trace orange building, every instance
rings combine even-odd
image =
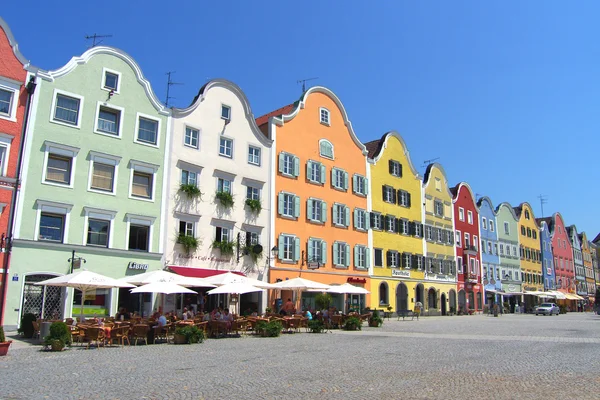
[[[257,123],[263,132],[270,134],[275,141],[276,150],[274,166],[275,181],[271,214],[275,216],[272,241],[278,248],[269,272],[269,283],[300,277],[328,284],[350,283],[368,288],[368,274],[371,258],[368,239],[369,217],[367,200],[368,186],[367,150],[354,133],[346,112],[339,98],[327,88],[313,87],[306,91],[298,101],[257,119]],[[334,306],[346,312],[349,308],[362,309],[368,304],[365,295],[333,295]],[[271,305],[278,312],[281,302],[293,297],[293,292],[272,293]],[[315,293],[305,292],[302,296],[302,309],[315,309]]]

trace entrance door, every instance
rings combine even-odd
[[[422,304],[426,303],[424,301],[424,289],[423,284],[419,284],[416,286],[415,293],[415,303],[417,302],[421,302]]]
[[[54,275],[40,274],[34,275],[26,275],[23,290],[23,302],[21,308],[21,315],[31,313],[44,319],[63,319],[64,299],[65,288],[53,286],[36,286],[34,283],[57,277]]]
[[[466,294],[464,290],[460,290],[458,293],[458,311],[463,313],[466,312]]]
[[[400,283],[397,287],[396,300],[396,304],[397,310],[408,310],[408,291],[406,286],[404,283]]]
[[[428,304],[429,310],[433,309],[437,309],[437,297],[436,290],[432,288],[430,288],[428,292]]]
[[[456,313],[456,293],[452,288],[449,292],[449,309],[451,313]]]
[[[441,301],[441,315],[443,316],[447,315],[446,302],[446,295],[444,292],[441,296],[440,303]]]

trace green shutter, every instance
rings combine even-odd
[[[368,179],[366,178],[364,178],[365,185],[364,186],[364,195],[368,195],[369,191],[369,187],[368,184],[369,186]]]
[[[322,264],[326,264],[327,262],[327,244],[325,241],[321,241],[321,262]]]
[[[335,181],[336,183],[335,176],[335,175],[337,168],[335,168],[335,167],[331,169],[331,181],[333,186],[335,186]]]
[[[351,247],[347,244],[343,246],[345,246],[346,260],[345,265],[346,267],[350,266],[350,248]]]
[[[370,268],[370,248],[366,247],[365,250],[365,266],[368,268]]]
[[[300,240],[297,236],[295,239],[295,245],[293,259],[294,261],[298,261],[300,257]]]
[[[309,239],[307,245],[308,246],[307,253],[307,261],[311,262],[312,261],[314,260],[313,248],[312,245],[313,239]]]
[[[338,251],[337,252],[339,244],[334,242],[333,247],[333,262],[334,266],[339,264]]]
[[[312,180],[312,169],[313,165],[312,161],[307,161],[306,168],[306,172],[307,178],[309,181]]]
[[[278,257],[281,261],[283,259],[284,251],[284,236],[282,235],[280,235],[278,239]]]
[[[283,193],[279,193],[278,196],[278,213],[281,215],[283,215],[284,209],[284,195]]]
[[[346,172],[344,172],[344,189],[347,190],[348,188],[348,173]]]
[[[295,196],[294,199],[295,202],[294,207],[294,215],[295,217],[299,217],[300,215],[300,198],[297,196]]]
[[[366,230],[370,229],[370,216],[368,212],[364,211],[363,210],[365,217],[365,228]]]
[[[321,222],[326,222],[327,220],[327,203],[323,201],[321,203]]]
[[[309,198],[307,201],[307,218],[310,220],[312,220],[313,207],[313,203],[311,199]]]
[[[359,227],[357,225],[358,216],[358,212],[360,212],[356,209],[354,209],[353,213],[353,217],[354,227],[355,229]]]
[[[353,187],[352,186],[353,193],[357,193],[357,181],[358,179],[356,175],[353,175],[352,179],[352,183]]]
[[[285,155],[284,153],[280,153],[279,156],[279,169],[278,167],[279,172],[283,173],[284,169],[284,165]]]
[[[298,177],[300,173],[300,171],[299,158],[294,156],[294,168],[293,175],[296,177]]]
[[[326,183],[326,169],[325,165],[321,164],[320,163],[321,173],[321,183],[324,184]]]
[[[349,207],[345,206],[345,226],[348,227],[350,226],[350,211]]]
[[[354,248],[354,266],[356,267],[360,267],[357,263],[359,259],[358,253],[359,249],[357,245],[355,245]]]

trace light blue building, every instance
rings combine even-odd
[[[485,302],[488,306],[495,303],[500,300],[497,293],[502,289],[499,252],[496,216],[490,197],[483,197],[478,200],[477,205],[479,209],[481,250],[481,256],[485,297]]]
[[[552,240],[549,222],[552,218],[540,218],[536,219],[540,228],[540,239],[542,254],[542,273],[544,282],[544,290],[556,290],[556,276],[554,266],[552,248]]]

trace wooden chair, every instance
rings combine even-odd
[[[168,343],[168,329],[170,324],[168,324],[164,326],[156,326],[152,329],[154,330],[153,344],[156,344],[157,339],[158,340],[164,340]]]
[[[124,346],[125,339],[126,341],[127,339],[128,345],[130,345],[129,336],[129,330],[130,330],[129,326],[121,326],[123,327],[116,328],[111,331],[111,336],[113,336],[121,346]]]
[[[90,327],[85,330],[85,335],[84,340],[88,341],[87,348],[94,342],[96,342],[96,347],[100,349],[100,345],[105,345],[106,341],[106,336],[104,332],[101,328],[97,327]]]
[[[135,340],[134,346],[135,345],[137,345],[137,341],[141,339],[143,339],[146,345],[148,344],[147,340],[147,336],[150,329],[151,328],[147,325],[139,324],[141,325],[134,325],[132,329],[132,339]]]

